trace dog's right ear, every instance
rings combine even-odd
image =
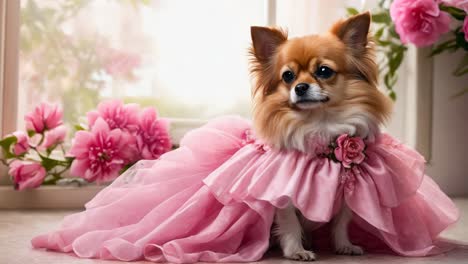
[[[274,54],[278,46],[287,40],[287,34],[280,30],[273,28],[253,26],[251,28],[252,48],[252,52],[255,57],[260,63],[264,63],[269,61],[269,60]]]
[[[367,45],[369,41],[368,37],[369,29],[371,21],[371,15],[368,11],[354,16],[342,21],[337,22],[331,29],[331,32],[337,36],[353,53],[356,57],[360,57],[365,53]]]

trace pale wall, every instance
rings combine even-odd
[[[433,95],[432,146],[432,158],[427,169],[427,173],[432,176],[442,189],[454,196],[468,195],[468,93],[453,99],[454,94],[464,88],[468,88],[468,74],[462,77],[456,78],[452,76],[452,72],[456,65],[464,54],[462,51],[454,54],[446,54],[435,57],[433,75]]]

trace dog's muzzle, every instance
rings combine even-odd
[[[290,102],[300,108],[307,109],[312,108],[319,104],[328,102],[331,99],[327,95],[323,93],[322,89],[317,84],[299,83],[291,90],[290,95]]]

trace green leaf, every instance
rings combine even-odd
[[[76,131],[87,130],[80,124],[75,124],[74,127]]]
[[[389,46],[393,44],[391,41],[387,41],[379,40],[377,38],[376,43],[380,46],[385,46],[383,47]]]
[[[396,72],[401,64],[404,57],[404,53],[403,50],[399,50],[391,56],[391,59],[389,59],[389,71],[392,72]]]
[[[394,90],[390,90],[388,95],[389,95],[390,98],[394,101],[396,101],[397,97],[395,91]]]
[[[17,141],[17,140],[16,136],[12,135],[6,137],[1,140],[0,141],[0,146],[5,149],[9,150],[11,145],[16,143]]]
[[[392,89],[393,91],[393,87],[397,81],[398,77],[395,72],[387,72],[384,76],[384,82],[387,89],[391,91]]]
[[[381,27],[383,28],[378,29],[374,35],[374,36],[376,39],[380,39],[384,31],[385,27]]]
[[[462,48],[466,51],[468,51],[468,43],[465,39],[465,33],[461,31],[460,31],[456,33],[456,42],[457,46],[458,46]]]
[[[28,137],[32,138],[30,137],[32,137],[37,133],[33,130],[29,130],[27,131]]]
[[[352,7],[347,7],[349,8],[346,8],[348,15],[352,16],[355,15],[359,14],[359,11],[356,9]]]
[[[394,25],[392,25],[389,29],[390,36],[391,36],[396,39],[400,40],[400,37],[398,33],[397,33]]]
[[[45,171],[49,171],[55,167],[59,165],[63,165],[63,162],[58,160],[53,159],[42,156],[41,157],[41,165],[47,170]]]
[[[429,56],[430,57],[434,56],[441,53],[451,46],[455,43],[456,43],[456,39],[450,39],[435,46],[432,50]]]
[[[372,22],[376,23],[389,24],[391,23],[391,18],[388,12],[380,12],[382,13],[373,14],[372,17]]]
[[[5,160],[6,159],[10,159],[16,157],[10,150],[12,145],[16,143],[17,141],[17,140],[16,136],[12,135],[6,137],[1,140],[0,141],[0,145],[3,150]]]
[[[454,18],[458,20],[463,21],[464,20],[466,15],[464,11],[455,7],[451,6],[440,5],[440,10],[441,10],[448,13],[449,14]]]

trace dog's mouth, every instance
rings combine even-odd
[[[325,97],[317,98],[308,98],[300,99],[296,102],[294,104],[297,108],[302,109],[308,109],[315,108],[315,107],[328,102],[331,99],[327,96],[323,96]]]

